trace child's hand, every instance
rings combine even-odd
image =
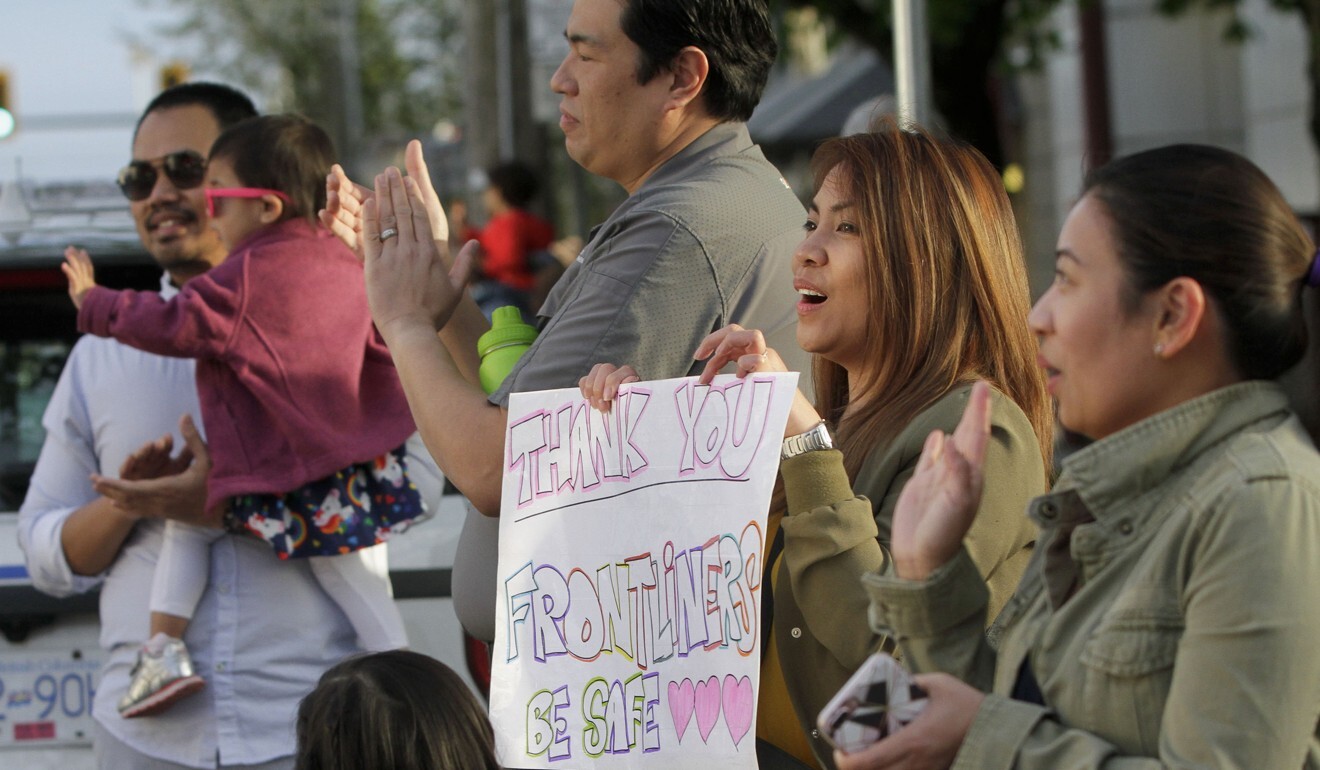
[[[94,277],[94,269],[89,255],[85,250],[70,246],[65,249],[65,262],[61,267],[69,282],[69,294],[76,307],[80,309],[87,292],[96,285]]]
[[[594,366],[588,374],[579,380],[579,386],[582,396],[596,409],[604,413],[608,413],[621,385],[642,380],[632,366],[625,365],[621,367],[606,363],[599,363]]]

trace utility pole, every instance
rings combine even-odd
[[[480,169],[498,162],[500,153],[499,142],[499,69],[497,53],[497,31],[495,2],[469,2],[463,4],[463,17],[468,65],[465,95],[465,112],[467,120],[465,135],[468,147],[470,167]]]
[[[543,152],[541,138],[532,110],[531,89],[545,84],[531,82],[531,60],[528,43],[528,17],[526,0],[498,0],[494,2],[473,2],[465,4],[464,19],[470,66],[466,94],[467,136],[470,162],[474,169],[481,169],[505,160],[517,158],[538,165]]]
[[[338,46],[340,75],[340,89],[342,93],[342,130],[340,134],[338,150],[349,173],[358,178],[363,170],[359,167],[363,158],[365,127],[361,79],[361,63],[358,45],[357,22],[358,0],[339,0]]]
[[[930,53],[927,29],[925,0],[893,0],[893,42],[897,109],[899,124],[905,126],[911,123],[928,126],[932,114]]]
[[[1088,170],[1107,164],[1113,155],[1112,129],[1105,29],[1105,9],[1103,0],[1080,4],[1078,12],[1082,66],[1085,124],[1086,155],[1085,162]]]
[[[518,158],[539,167],[544,151],[542,134],[535,119],[533,104],[533,89],[548,89],[548,84],[532,78],[533,61],[530,49],[528,0],[507,0],[508,9],[509,55],[510,70],[513,76],[509,85],[512,131],[512,141],[503,157],[510,159]]]

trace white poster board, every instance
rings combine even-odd
[[[594,411],[575,388],[510,396],[500,531],[499,581],[491,708],[502,763],[510,767],[755,768],[755,722],[761,652],[761,589],[767,515],[784,427],[797,380],[797,373],[718,377],[711,386],[698,386],[694,377],[624,385],[609,415]]]

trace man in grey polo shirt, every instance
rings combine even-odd
[[[391,350],[420,430],[442,470],[480,511],[492,516],[499,514],[505,411],[509,393],[574,386],[597,363],[631,364],[646,379],[679,377],[700,371],[691,355],[705,335],[731,322],[762,330],[791,368],[806,373],[808,358],[796,342],[796,295],[792,287],[792,255],[803,236],[804,210],[783,179],[751,141],[744,123],[758,102],[777,48],[764,0],[576,0],[565,31],[571,49],[550,82],[561,98],[561,125],[569,155],[590,172],[622,184],[630,197],[591,234],[585,248],[548,297],[540,312],[540,336],[489,401],[477,387],[476,339],[490,326],[461,288],[467,260],[462,252],[449,276],[444,275],[446,224],[416,143],[409,147],[408,166],[422,200],[409,196],[396,169],[376,179],[376,197],[365,202],[342,174],[332,178],[326,222],[351,244],[364,245],[368,290],[375,321]],[[454,606],[470,632],[494,638],[496,520],[469,516],[455,561]],[[758,740],[758,759],[763,768],[800,767],[796,760]]]
[[[772,347],[797,353],[799,366],[806,363],[796,341],[795,295],[791,285],[791,254],[802,238],[802,208],[778,173],[753,144],[743,123],[721,123],[711,128],[657,169],[591,234],[590,240],[540,310],[544,319],[540,337],[490,401],[504,405],[509,393],[573,384],[597,362],[629,363],[648,379],[682,376],[700,371],[691,354],[708,333],[732,321],[764,330]]]
[[[432,227],[414,227],[413,212],[397,169],[377,178],[378,196],[362,195],[341,175],[332,177],[326,223],[366,254],[368,291],[377,325],[390,347],[421,431],[443,472],[485,515],[499,515],[504,416],[509,392],[571,387],[598,362],[629,363],[647,380],[683,376],[699,370],[691,355],[704,335],[731,322],[761,329],[791,367],[806,372],[807,356],[797,347],[792,261],[805,213],[785,181],[751,141],[744,123],[758,101],[777,49],[764,0],[576,0],[565,33],[571,49],[550,82],[561,98],[561,124],[568,153],[587,170],[620,183],[630,196],[598,229],[542,307],[540,337],[489,401],[476,385],[476,339],[489,325],[455,280],[443,276],[444,218],[414,143],[407,164],[419,186]]]

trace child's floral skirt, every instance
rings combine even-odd
[[[380,543],[426,517],[426,507],[407,472],[405,452],[402,446],[369,462],[355,464],[332,475],[285,494],[261,494],[237,496],[232,501],[224,523],[231,532],[252,534],[269,542],[280,559],[342,554]]]

